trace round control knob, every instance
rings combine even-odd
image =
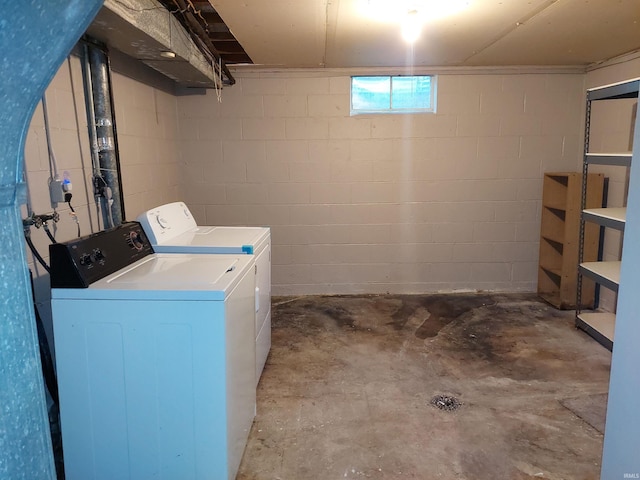
[[[88,266],[92,264],[93,262],[93,260],[90,254],[82,254],[80,257],[79,261],[81,265],[86,266]]]
[[[160,215],[156,215],[156,220],[158,224],[159,224],[161,228],[165,229],[170,227],[169,223],[165,218]]]
[[[93,250],[92,254],[95,261],[99,261],[104,259],[105,257],[104,253],[99,249],[97,248]]]
[[[128,240],[129,245],[137,250],[142,250],[144,246],[144,242],[139,232],[133,231],[131,231]]]

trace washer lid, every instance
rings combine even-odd
[[[244,255],[215,255],[153,254],[91,285],[86,289],[52,289],[52,298],[102,299],[213,300],[224,300],[250,266],[251,257]]]
[[[256,253],[261,245],[267,241],[270,235],[270,229],[266,227],[198,227],[161,243],[154,247],[158,252],[168,252],[193,253],[197,252],[220,253],[240,253],[251,254]]]

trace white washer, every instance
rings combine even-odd
[[[189,209],[182,201],[159,206],[140,215],[137,219],[141,224],[156,252],[175,253],[187,253],[244,254],[253,255],[255,261],[256,281],[256,314],[255,318],[256,346],[256,384],[258,383],[271,347],[271,255],[270,228],[263,227],[198,226]]]
[[[254,293],[255,275],[248,255],[197,255],[153,254],[150,245],[145,245],[140,225],[131,223],[51,250],[52,276],[52,306],[66,479],[71,480],[159,479],[214,480],[235,478],[255,413]],[[74,276],[80,278],[80,288],[64,288],[75,284]],[[101,278],[100,269],[106,274],[116,266],[118,270]],[[132,264],[125,258],[128,252],[132,254]],[[73,272],[74,267],[87,272]]]

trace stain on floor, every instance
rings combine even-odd
[[[603,434],[561,403],[568,398],[602,399],[607,391],[611,353],[573,327],[573,313],[556,310],[529,294],[459,294],[453,295],[386,295],[275,297],[272,312],[272,349],[258,388],[257,414],[237,478],[244,480],[421,479],[466,480],[571,479],[582,480],[599,479]],[[438,395],[454,398],[461,404],[453,410],[435,408],[431,400]]]

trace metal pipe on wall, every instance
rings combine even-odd
[[[91,91],[93,103],[93,119],[88,119],[90,127],[95,125],[95,145],[92,141],[92,147],[97,149],[99,165],[99,171],[97,176],[94,172],[94,188],[100,195],[100,202],[104,227],[113,227],[122,223],[124,216],[124,206],[121,191],[121,178],[116,135],[115,116],[113,111],[108,57],[105,50],[89,43],[85,51],[88,56]],[[87,97],[85,101],[92,101]]]
[[[103,208],[101,204],[101,196],[96,185],[97,178],[100,178],[100,164],[96,134],[94,104],[88,100],[93,98],[93,88],[91,80],[89,56],[89,46],[82,42],[80,53],[82,67],[83,89],[85,102],[85,107],[90,145],[90,153],[91,157],[93,190],[94,197],[98,222],[98,230],[100,230],[100,218]]]

